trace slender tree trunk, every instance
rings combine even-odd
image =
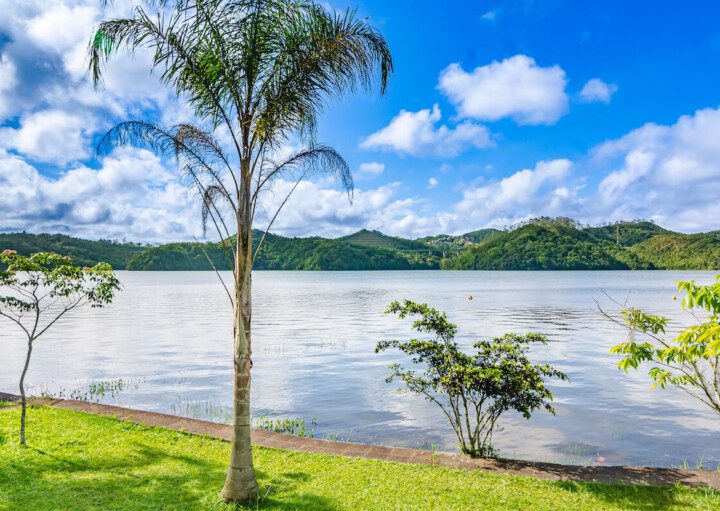
[[[28,348],[24,367],[20,377],[19,388],[21,395],[21,413],[20,436],[20,443],[24,446],[26,442],[25,433],[26,405],[27,403],[24,384],[31,357],[33,345],[33,339],[28,339]]]
[[[234,391],[233,409],[234,425],[230,464],[221,496],[225,502],[253,501],[258,498],[258,487],[253,466],[251,446],[250,384],[252,367],[250,334],[251,314],[251,270],[246,265],[239,252],[236,263],[236,282],[234,312]]]

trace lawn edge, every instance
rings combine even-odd
[[[671,486],[678,484],[690,487],[711,487],[720,490],[720,472],[688,469],[634,466],[587,466],[505,459],[473,459],[460,454],[405,448],[380,446],[298,437],[284,434],[252,429],[252,441],[255,446],[302,452],[444,467],[453,469],[480,470],[500,474],[532,477],[545,480],[634,485]],[[129,422],[229,441],[233,430],[231,425],[110,405],[65,399],[31,398],[32,405],[48,406],[96,415],[112,417]],[[0,393],[0,400],[11,401],[19,399],[17,395]],[[0,410],[15,408],[11,405]]]

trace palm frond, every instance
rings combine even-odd
[[[294,180],[293,191],[303,179],[318,175],[334,175],[352,199],[353,183],[348,164],[334,149],[315,143],[317,120],[328,101],[361,89],[370,90],[379,78],[380,92],[385,92],[394,64],[386,41],[380,33],[352,9],[340,14],[328,12],[316,0],[146,0],[143,6],[136,6],[128,18],[102,21],[89,42],[89,71],[96,86],[102,83],[103,69],[118,51],[148,50],[152,56],[152,67],[163,83],[173,88],[211,128],[206,131],[188,123],[166,128],[142,121],[123,122],[108,132],[98,145],[98,154],[107,154],[119,145],[136,145],[175,160],[182,176],[199,192],[203,206],[203,229],[211,220],[222,240],[232,232],[238,235],[236,257],[251,257],[252,226],[259,194],[277,178]],[[309,147],[280,163],[268,156],[297,135]],[[209,134],[221,125],[228,130],[230,143],[224,147]],[[283,200],[270,225],[287,202],[289,196]],[[224,222],[233,213],[232,231]]]
[[[103,69],[109,59],[123,47],[131,53],[141,48],[150,50],[153,54],[152,69],[159,69],[161,82],[172,86],[179,95],[186,95],[198,115],[209,119],[216,125],[223,121],[231,131],[240,105],[234,100],[241,100],[240,91],[234,86],[232,95],[228,88],[233,86],[238,78],[236,73],[231,77],[226,73],[215,47],[209,39],[207,23],[197,13],[197,5],[221,4],[220,0],[206,0],[205,2],[175,1],[175,9],[170,12],[160,9],[154,18],[140,6],[136,7],[131,18],[106,20],[101,23],[89,42],[89,70],[95,85],[102,83]]]
[[[202,214],[202,224],[205,235],[208,218],[211,218],[217,231],[221,238],[231,237],[232,231],[227,227],[223,213],[225,209],[235,210],[236,206],[233,196],[227,188],[223,178],[222,166],[218,169],[218,163],[231,168],[219,144],[211,135],[200,128],[189,124],[180,124],[168,129],[145,121],[127,121],[117,125],[107,132],[97,146],[97,154],[101,156],[109,154],[118,146],[130,146],[146,148],[162,157],[172,157],[177,161],[180,169],[180,176],[189,182],[189,186],[195,189],[203,201]]]
[[[264,159],[261,173],[262,177],[256,188],[256,193],[261,192],[267,184],[276,179],[283,178],[294,180],[301,180],[318,176],[327,176],[334,177],[351,198],[354,190],[354,182],[349,166],[343,157],[331,147],[323,145],[319,145],[306,148],[292,155],[281,162],[277,162],[270,158]]]
[[[276,179],[281,178],[294,180],[294,184],[283,199],[271,218],[253,254],[253,258],[256,257],[266,237],[275,221],[300,183],[307,178],[320,175],[335,177],[347,193],[351,202],[354,186],[352,174],[348,165],[341,155],[331,148],[326,146],[316,146],[299,151],[280,163],[275,163],[270,160],[266,160],[267,169],[264,178],[260,180],[254,194],[254,201],[256,205],[259,194],[265,189],[267,184]]]
[[[316,124],[316,116],[322,110],[327,99],[360,89],[371,89],[375,76],[379,74],[381,92],[386,91],[388,78],[393,69],[392,58],[386,40],[363,19],[359,19],[355,11],[349,10],[343,15],[327,13],[321,6],[313,3],[301,5],[287,12],[282,22],[272,30],[267,50],[274,57],[261,77],[262,85],[254,105],[257,112],[258,136],[270,139],[276,139],[289,131],[298,131],[312,140]]]

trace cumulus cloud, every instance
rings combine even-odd
[[[367,162],[359,164],[359,172],[364,175],[376,176],[381,174],[385,169],[385,164],[373,161],[371,162]]]
[[[448,224],[458,231],[465,227],[490,226],[505,226],[520,220],[542,215],[555,216],[570,216],[589,223],[640,218],[650,219],[667,228],[684,232],[716,231],[720,226],[717,213],[720,209],[720,146],[717,142],[717,135],[720,131],[720,109],[708,108],[681,117],[672,125],[647,124],[617,139],[606,142],[592,149],[587,156],[574,164],[564,159],[538,163],[533,169],[521,170],[504,178],[465,188],[462,199],[455,204]],[[587,182],[597,182],[595,186],[587,186]]]
[[[3,2],[0,20],[0,38],[3,42],[0,58],[0,126],[0,180],[2,192],[0,199],[0,230],[20,229],[66,232],[89,237],[113,237],[152,241],[187,238],[198,222],[185,215],[184,189],[162,166],[160,161],[143,152],[119,151],[96,166],[88,162],[93,152],[93,138],[120,120],[150,116],[166,121],[188,120],[193,117],[184,104],[150,72],[150,54],[141,50],[132,56],[122,53],[108,66],[103,87],[97,92],[87,76],[87,45],[93,28],[100,19],[127,15],[131,6],[129,2],[113,2],[102,8],[96,0],[25,0],[21,2]]]
[[[58,56],[62,58],[66,70],[76,73],[83,72],[86,48],[89,38],[99,13],[96,5],[89,4],[69,5],[58,3],[42,11],[26,21],[27,34],[31,41],[36,44],[39,49]]]
[[[82,117],[60,110],[55,109],[41,111],[22,117],[18,128],[0,128],[0,142],[4,147],[14,149],[34,160],[38,161],[63,164],[85,158],[90,155],[89,147],[89,138],[96,127],[94,119],[88,114]]]
[[[94,90],[87,73],[87,45],[93,29],[101,19],[128,14],[129,4],[125,2],[113,2],[102,8],[96,0],[75,0],[71,2],[55,0],[27,0],[22,2],[5,2],[0,20],[0,38],[4,40],[0,62],[0,122],[18,116],[27,117],[41,109],[63,110],[67,113],[82,116],[103,117],[113,120],[136,116],[145,111],[156,111],[161,115],[181,109],[187,120],[189,111],[170,89],[161,84],[157,75],[150,73],[150,52],[139,50],[133,56],[120,52],[106,70],[104,84],[100,91]]]
[[[457,232],[467,228],[483,226],[505,226],[520,220],[542,215],[555,216],[570,216],[589,223],[643,218],[652,220],[667,228],[683,232],[701,232],[720,228],[717,212],[720,211],[720,146],[717,142],[717,135],[720,131],[720,108],[708,108],[681,117],[672,125],[647,124],[617,139],[603,143],[591,150],[589,154],[575,163],[562,159],[539,163],[532,169],[521,170],[504,178],[465,188],[462,197],[446,217],[446,223]],[[598,183],[591,187],[586,183]]]
[[[173,173],[166,169],[158,158],[145,150],[122,150],[104,159],[99,169],[78,165],[54,178],[42,175],[38,170],[20,157],[0,149],[0,186],[4,192],[0,194],[1,226],[3,231],[26,230],[38,232],[64,232],[92,238],[130,239],[149,242],[187,239],[200,233],[200,204],[176,179]]]
[[[359,146],[363,148],[393,150],[399,153],[420,156],[424,155],[431,156],[448,157],[455,156],[470,147],[485,148],[493,145],[489,130],[481,125],[466,121],[458,124],[452,128],[445,125],[437,125],[441,119],[441,112],[439,107],[436,103],[432,109],[425,109],[415,112],[403,110],[385,127],[367,137]]]
[[[408,196],[407,188],[398,183],[356,190],[352,203],[346,193],[324,180],[300,183],[273,228],[274,233],[297,236],[313,235],[340,236],[366,227],[396,235],[414,237],[443,232],[456,234],[485,226],[503,227],[534,216],[570,216],[589,223],[647,217],[669,228],[688,232],[717,229],[720,204],[716,191],[720,188],[720,149],[715,139],[720,130],[720,109],[707,109],[682,117],[669,126],[649,124],[599,146],[575,163],[565,159],[549,160],[492,180],[483,170],[475,183],[463,184],[461,194],[454,204],[444,207],[421,196]],[[55,178],[44,176],[22,157],[0,149],[0,229],[9,230],[61,231],[88,237],[126,238],[144,241],[163,241],[189,239],[200,232],[198,203],[156,157],[143,150],[122,150],[104,159],[97,170],[78,163]],[[262,199],[262,208],[258,211],[257,226],[264,227],[294,183],[280,180]],[[432,176],[427,182],[428,189],[439,184]]]
[[[438,87],[444,93],[457,109],[459,116],[480,120],[493,121],[508,117],[523,125],[554,124],[568,111],[568,99],[565,88],[567,82],[565,72],[559,66],[541,67],[530,57],[523,55],[517,55],[500,61],[496,61],[467,73],[458,63],[449,65],[440,75]]]
[[[720,131],[720,109],[702,109],[693,114],[680,117],[676,123],[668,126],[649,123],[616,140],[604,143],[593,151],[593,162],[597,167],[613,169],[599,182],[597,193],[598,197],[597,206],[610,219],[641,217],[650,218],[668,227],[691,231],[718,228],[717,211],[720,211],[720,200],[716,191],[720,188],[720,145],[717,141],[717,135]]]
[[[574,164],[569,160],[563,159],[538,162],[534,168],[521,170],[507,177],[478,186],[466,188],[461,199],[455,206],[455,212],[464,217],[469,218],[483,225],[495,225],[513,223],[528,216],[553,215],[566,212],[571,205],[577,201],[576,193],[564,184]]]
[[[184,105],[148,71],[150,55],[140,52],[133,56],[121,55],[108,67],[104,89],[96,93],[87,78],[85,51],[91,28],[102,18],[127,14],[128,2],[116,2],[102,9],[96,0],[27,0],[4,3],[0,24],[3,44],[0,59],[0,196],[0,230],[63,232],[86,237],[125,238],[141,241],[187,240],[201,233],[199,203],[177,180],[175,171],[145,150],[121,150],[93,165],[84,160],[92,153],[92,138],[118,120],[152,115],[169,124],[193,117]],[[457,184],[458,196],[447,206],[422,197],[438,195],[426,190],[438,186],[437,177],[419,177],[414,191],[399,183],[357,189],[352,203],[344,192],[324,180],[301,183],[272,230],[283,235],[343,235],[361,228],[375,228],[391,234],[412,237],[442,232],[459,233],[487,225],[501,227],[537,215],[567,215],[589,222],[643,217],[652,219],[669,228],[687,231],[717,229],[720,181],[720,109],[705,109],[682,117],[672,125],[647,124],[615,140],[604,143],[574,163],[561,159],[540,162],[520,170],[477,164],[475,182]],[[451,158],[468,149],[493,146],[493,136],[480,122],[510,118],[521,124],[553,124],[567,111],[566,76],[560,66],[542,67],[529,57],[518,55],[467,71],[455,63],[441,72],[438,88],[456,108],[456,114],[444,122],[438,105],[420,111],[402,111],[385,127],[365,139],[360,146],[411,155]],[[618,87],[596,78],[587,82],[575,100],[609,102]],[[261,228],[292,186],[291,182],[278,181],[264,199],[256,224]],[[357,176],[373,177],[384,173],[385,164],[370,160],[358,166]],[[432,171],[450,185],[449,162]]]
[[[327,236],[341,236],[365,228],[398,231],[393,228],[398,221],[411,214],[417,202],[410,198],[401,199],[396,197],[400,183],[392,183],[368,190],[356,189],[351,201],[345,192],[328,186],[328,183],[307,181],[300,183],[274,224],[272,231],[294,236],[303,236],[321,233]],[[263,207],[258,213],[256,224],[264,227],[294,184],[289,181],[279,180],[274,185],[272,190],[263,196]]]
[[[12,61],[0,54],[0,119],[3,119],[9,116],[12,111],[12,104],[11,93],[17,84],[16,67]]]
[[[609,84],[599,79],[595,78],[588,81],[581,90],[578,97],[581,102],[590,103],[595,102],[610,103],[612,96],[617,92],[618,88],[615,84]]]

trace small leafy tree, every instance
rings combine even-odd
[[[35,341],[63,317],[70,312],[83,306],[100,307],[112,301],[115,292],[119,289],[119,282],[113,273],[110,264],[100,263],[91,268],[74,266],[69,257],[47,252],[41,252],[26,256],[19,255],[13,250],[5,250],[0,255],[0,315],[16,324],[27,338],[27,352],[19,383],[21,395],[21,409],[20,442],[25,445],[25,428],[26,406],[25,379],[28,369]]]
[[[532,364],[526,355],[531,345],[546,344],[548,340],[541,335],[532,333],[523,336],[509,333],[489,341],[480,341],[474,344],[475,354],[462,352],[454,340],[457,326],[447,321],[446,314],[426,305],[406,300],[401,304],[398,300],[391,303],[385,313],[395,313],[401,318],[408,316],[420,316],[412,325],[416,331],[434,334],[436,339],[428,340],[412,339],[408,341],[388,340],[376,344],[376,353],[393,347],[412,357],[413,364],[426,364],[422,373],[405,369],[399,364],[391,365],[386,381],[400,380],[408,391],[423,396],[440,407],[457,436],[462,452],[474,457],[493,455],[492,434],[502,413],[508,410],[519,411],[527,420],[536,409],[543,408],[555,415],[555,411],[549,403],[554,396],[545,385],[545,378],[567,379],[566,374],[546,364]]]
[[[674,338],[666,339],[667,318],[646,313],[636,308],[624,308],[621,313],[623,322],[604,314],[628,330],[629,340],[612,347],[611,353],[623,356],[617,366],[626,372],[631,368],[637,370],[642,363],[651,364],[649,375],[654,382],[651,388],[673,386],[694,397],[720,414],[720,309],[720,274],[714,284],[704,286],[691,281],[677,281],[678,290],[686,292],[681,308],[690,312],[698,322],[683,329]],[[702,320],[698,315],[699,310],[710,313]]]

